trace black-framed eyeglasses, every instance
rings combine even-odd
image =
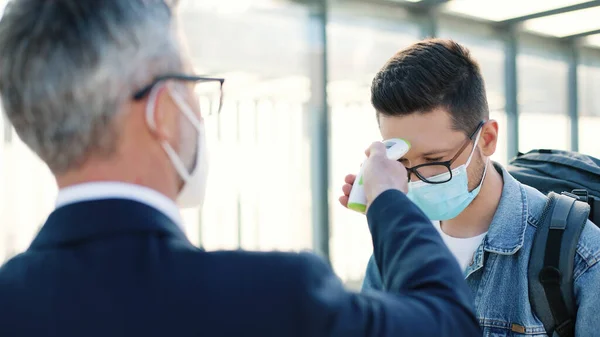
[[[223,104],[223,86],[225,79],[223,78],[217,78],[197,76],[193,75],[177,74],[166,74],[154,78],[152,82],[135,92],[132,96],[132,100],[138,101],[144,99],[150,92],[154,86],[161,82],[168,80],[172,80],[188,82],[196,83],[211,82],[216,83],[214,82],[219,82],[219,91],[218,106],[217,113],[220,112]]]
[[[447,161],[420,164],[413,167],[407,167],[408,175],[408,181],[410,182],[412,173],[414,174],[422,181],[431,184],[439,184],[449,182],[452,178],[452,170],[451,166],[455,161],[464,151],[485,123],[484,121],[481,121],[477,127],[469,136],[453,158]],[[445,173],[449,173],[446,176]]]

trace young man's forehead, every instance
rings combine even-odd
[[[455,130],[452,126],[452,120],[446,112],[442,111],[433,111],[426,113],[416,113],[404,116],[380,116],[379,121],[381,134],[384,139],[395,138],[402,138],[407,140],[412,144],[411,152],[428,154],[454,148],[459,143],[465,140],[464,132]]]
[[[383,134],[390,133],[403,133],[407,135],[429,134],[446,135],[459,134],[463,132],[457,131],[453,126],[453,122],[449,114],[442,109],[423,113],[417,112],[406,115],[396,116],[379,115],[379,124],[380,130]]]

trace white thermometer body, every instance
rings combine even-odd
[[[362,178],[364,165],[362,165],[357,175],[349,196],[348,207],[350,209],[364,214],[366,210],[366,204],[367,202]],[[389,160],[399,160],[410,150],[410,143],[403,139],[395,138],[383,141],[386,147],[386,153]]]

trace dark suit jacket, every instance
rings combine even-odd
[[[470,295],[456,262],[427,218],[399,191],[387,191],[374,202],[368,213],[368,221],[373,236],[374,252],[389,293],[356,294],[345,290],[328,265],[321,259],[309,253],[268,253],[233,251],[206,252],[193,246],[174,222],[156,210],[138,202],[117,199],[76,203],[62,207],[53,212],[27,251],[7,262],[0,270],[0,337],[84,337],[275,336],[344,336],[482,336],[472,312]]]

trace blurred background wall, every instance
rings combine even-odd
[[[357,170],[363,158],[363,150],[370,142],[380,139],[373,109],[370,105],[370,81],[379,68],[397,51],[422,38],[432,36],[454,39],[468,47],[480,63],[486,82],[491,115],[500,124],[500,144],[494,159],[504,165],[518,151],[525,152],[538,147],[573,150],[600,157],[600,22],[599,1],[543,0],[515,1],[511,0],[333,1],[237,0],[181,0],[180,13],[198,74],[226,77],[225,104],[221,113],[206,116],[211,153],[210,181],[204,210],[184,210],[186,231],[192,242],[209,250],[220,249],[276,250],[295,251],[310,249],[329,259],[337,273],[351,287],[359,286],[372,247],[364,216],[343,209],[337,202],[343,176]],[[47,168],[24,146],[5,119],[0,119],[0,262],[26,249],[53,206],[57,189]],[[201,106],[206,113],[214,110],[215,101],[211,95],[202,95]]]

